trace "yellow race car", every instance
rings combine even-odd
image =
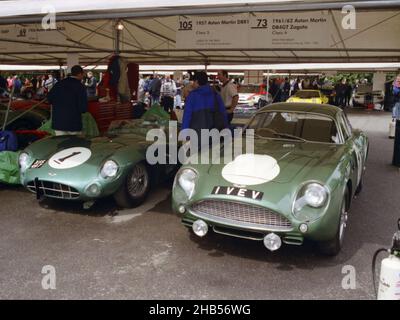
[[[329,102],[329,98],[323,94],[318,90],[298,90],[295,95],[291,96],[286,102],[303,102],[319,104],[326,104]]]

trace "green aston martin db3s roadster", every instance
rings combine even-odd
[[[205,236],[210,230],[223,235],[263,241],[264,245],[271,251],[279,249],[283,244],[301,245],[306,238],[315,241],[323,254],[336,255],[342,247],[347,221],[347,214],[354,196],[361,191],[363,174],[368,151],[368,137],[362,132],[352,128],[345,113],[335,106],[300,103],[277,103],[260,109],[248,122],[246,129],[253,129],[254,143],[254,152],[241,154],[220,164],[186,164],[180,168],[174,180],[172,205],[174,211],[182,217],[182,223],[200,237]]]
[[[99,198],[113,195],[118,205],[122,207],[130,207],[140,205],[145,199],[150,189],[151,184],[176,173],[177,165],[149,165],[146,160],[146,150],[153,143],[146,140],[146,134],[150,129],[163,130],[167,134],[166,129],[157,122],[139,120],[121,120],[112,122],[107,135],[90,139],[77,136],[59,136],[43,139],[30,145],[20,155],[19,160],[22,184],[29,190],[36,193],[37,197],[46,197],[81,201],[90,203]]]

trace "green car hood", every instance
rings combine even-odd
[[[48,160],[56,153],[62,150],[74,147],[84,147],[91,150],[91,155],[85,164],[98,166],[105,160],[113,156],[114,157],[120,152],[126,152],[127,147],[128,149],[142,152],[147,144],[142,137],[130,134],[131,135],[122,135],[115,137],[99,137],[91,139],[87,139],[80,137],[63,137],[63,136],[44,139],[33,144],[26,149],[33,157],[36,160]]]
[[[275,159],[280,168],[280,172],[274,179],[269,182],[282,183],[289,183],[296,179],[302,180],[311,172],[315,174],[316,172],[315,168],[318,168],[318,177],[329,176],[337,165],[341,158],[344,147],[340,145],[303,142],[297,142],[282,140],[266,140],[256,139],[254,145],[254,154],[263,155],[267,155]],[[221,172],[226,164],[213,164],[208,166],[208,174],[215,178],[219,178],[219,183],[226,185],[228,182],[222,177]],[[257,170],[255,170],[253,177],[257,177]],[[317,177],[313,174],[309,178],[314,179]],[[245,149],[241,152],[245,153]]]

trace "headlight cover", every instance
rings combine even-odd
[[[104,164],[101,170],[101,174],[103,178],[108,178],[115,177],[118,171],[119,166],[118,165],[115,161],[111,160],[107,160]]]
[[[311,182],[302,186],[297,194],[293,207],[293,212],[295,216],[298,216],[304,207],[308,206],[311,209],[322,208],[328,202],[329,192],[326,186],[316,182]],[[313,213],[317,214],[323,213],[320,211]],[[307,213],[304,214],[308,215]]]
[[[195,182],[197,178],[197,174],[194,170],[187,168],[185,169],[184,169],[179,173],[178,178],[177,180],[179,185],[183,190],[186,194],[189,200],[191,198],[194,192],[195,186]]]
[[[26,152],[22,152],[19,156],[18,162],[20,167],[21,171],[25,171],[27,169],[30,158],[30,157]]]
[[[304,197],[307,204],[312,207],[317,208],[318,208],[324,205],[326,201],[328,194],[328,193],[325,187],[317,183],[312,183],[308,185],[307,185],[304,193]]]

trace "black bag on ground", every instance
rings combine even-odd
[[[0,131],[0,151],[17,151],[18,149],[18,144],[17,137],[15,133],[11,131]]]

